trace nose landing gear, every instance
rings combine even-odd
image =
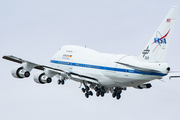
[[[64,85],[65,84],[65,80],[60,80],[60,78],[57,82],[60,86],[60,84]]]

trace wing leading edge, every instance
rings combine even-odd
[[[31,71],[33,68],[44,71],[47,75],[48,73],[48,76],[52,77],[56,75],[64,76],[65,77],[70,78],[74,76],[76,76],[76,79],[78,79],[78,81],[85,81],[97,84],[99,84],[97,79],[93,77],[83,74],[85,73],[81,74],[77,72],[74,72],[65,70],[59,69],[52,67],[47,66],[38,64],[25,60],[22,59],[11,55],[7,55],[9,56],[3,56],[2,58],[7,60],[21,64],[22,64],[22,66]],[[26,64],[24,67],[23,64],[26,63]],[[29,67],[31,68],[27,68],[27,66]]]

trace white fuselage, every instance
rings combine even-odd
[[[78,46],[68,45],[67,46],[63,46],[53,57],[51,60],[52,67],[53,67],[70,71],[87,75],[96,78],[101,85],[110,87],[113,86],[118,86],[125,87],[136,86],[154,79],[160,78],[168,74],[168,71],[166,70],[168,66],[166,63],[155,63],[139,62],[135,57],[127,55],[117,54],[107,54],[98,52],[88,48]],[[144,72],[140,70],[135,69],[116,63],[117,62],[121,62],[129,64],[143,68],[148,68],[160,71],[162,72]]]

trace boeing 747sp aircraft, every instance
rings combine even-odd
[[[69,45],[64,46],[54,55],[50,61],[51,66],[47,66],[28,61],[11,55],[3,56],[4,59],[19,63],[21,64],[13,68],[11,72],[13,77],[22,79],[29,77],[32,69],[36,69],[41,70],[34,75],[34,82],[41,84],[46,84],[51,82],[53,77],[56,76],[58,79],[58,84],[64,84],[66,80],[70,79],[79,82],[84,86],[82,90],[86,97],[92,96],[93,94],[92,90],[96,91],[96,96],[103,96],[107,93],[111,92],[113,98],[120,99],[122,91],[129,87],[133,87],[138,89],[151,88],[152,86],[149,82],[156,79],[160,79],[167,75],[170,71],[169,64],[165,63],[165,59],[168,49],[172,33],[177,16],[180,6],[175,6],[171,8],[171,9],[149,41],[138,57],[130,56],[132,55],[116,54],[111,54],[101,53],[91,49],[79,46]]]

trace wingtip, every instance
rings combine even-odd
[[[8,57],[5,55],[1,58],[6,59]]]

